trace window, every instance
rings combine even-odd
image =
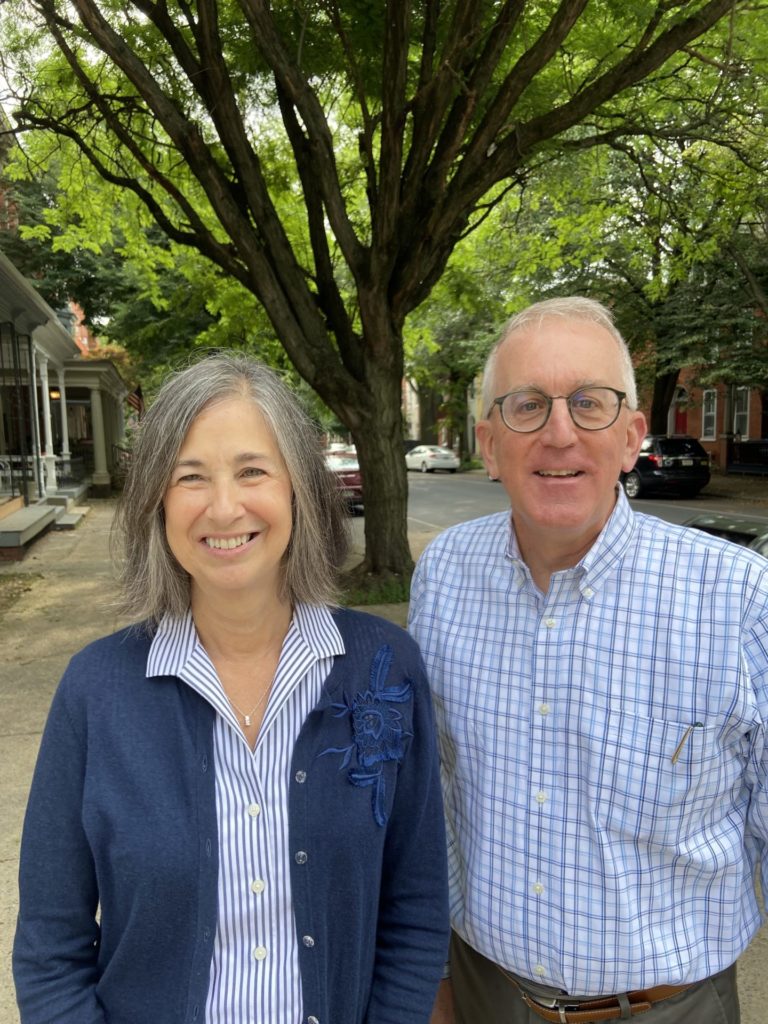
[[[702,429],[701,433],[702,439],[711,440],[716,440],[717,393],[715,389],[703,391],[702,402]]]
[[[733,430],[734,435],[741,440],[746,440],[748,436],[749,414],[749,389],[746,387],[739,387],[735,389],[734,399]]]

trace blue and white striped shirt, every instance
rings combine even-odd
[[[302,1019],[301,980],[291,892],[288,838],[288,786],[292,752],[303,723],[318,700],[335,656],[344,653],[343,641],[328,609],[298,604],[283,645],[255,749],[251,752],[212,664],[198,637],[191,614],[180,620],[164,619],[151,643],[146,676],[175,675],[201,694],[216,710],[214,733],[217,821],[219,838],[218,916],[204,1024],[298,1024]]]
[[[483,955],[520,975],[574,994],[603,994],[704,979],[734,962],[761,924],[752,880],[757,862],[762,862],[764,892],[768,890],[766,851],[768,820],[766,725],[768,718],[768,561],[735,545],[632,512],[622,493],[617,506],[594,546],[576,567],[553,574],[547,594],[539,592],[519,554],[508,512],[450,528],[428,547],[417,567],[412,586],[410,628],[422,650],[435,696],[448,824],[452,924]]]

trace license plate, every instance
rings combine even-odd
[[[684,466],[693,466],[694,463],[693,459],[682,459],[681,461],[681,465]]]

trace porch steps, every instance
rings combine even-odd
[[[87,506],[73,506],[59,514],[51,527],[56,530],[62,530],[75,529],[91,509]]]
[[[29,545],[52,525],[60,512],[58,508],[43,504],[34,504],[18,510],[0,520],[0,559],[5,560],[20,561],[24,556]]]
[[[20,509],[0,519],[0,561],[19,561],[23,559],[30,545],[49,529],[67,530],[76,528],[90,509],[85,506],[76,506],[71,501],[66,504],[57,504],[37,503]]]

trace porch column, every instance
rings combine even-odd
[[[93,438],[94,468],[92,483],[95,489],[108,491],[111,485],[111,478],[107,468],[104,421],[100,388],[96,387],[90,389],[91,421]]]
[[[43,421],[45,444],[45,449],[42,455],[46,472],[46,493],[55,493],[57,489],[56,467],[53,447],[48,372],[48,360],[44,355],[38,354],[38,360],[43,406]]]
[[[8,448],[4,425],[3,392],[2,382],[0,382],[0,455],[5,454],[10,454]]]
[[[65,374],[64,369],[58,369],[58,379],[60,395],[60,410],[61,428],[62,446],[61,455],[63,459],[68,459],[70,455],[68,429],[68,423],[66,399]]]

